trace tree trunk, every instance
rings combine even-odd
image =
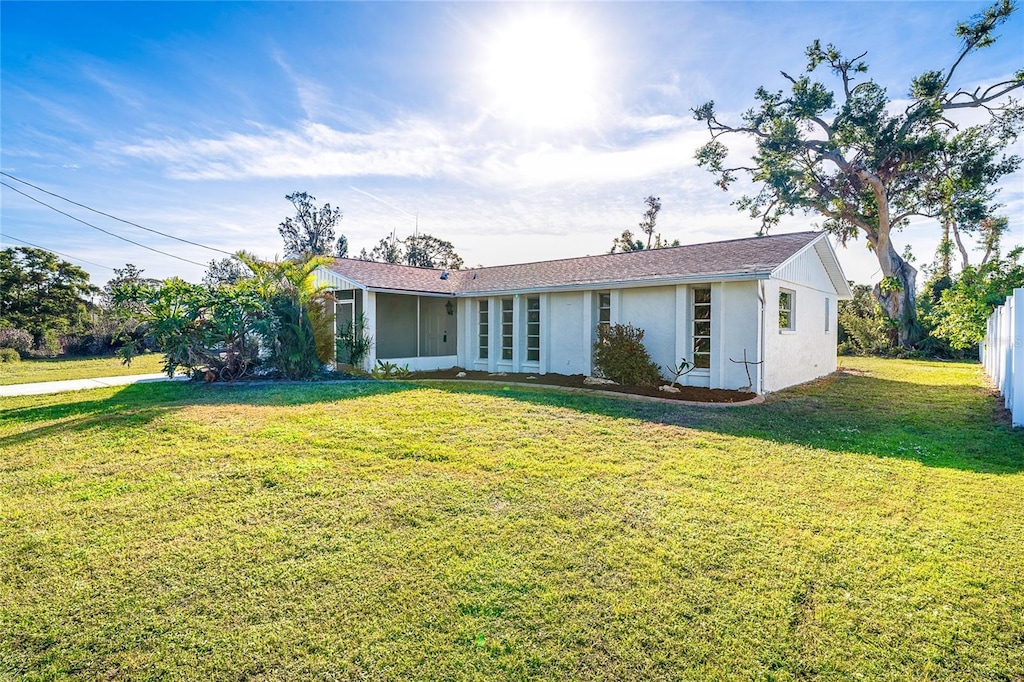
[[[952,226],[954,238],[960,252],[962,259],[962,268],[967,268],[969,264],[969,255],[962,241],[957,225],[953,224]]]
[[[891,243],[887,241],[884,248],[880,248],[876,251],[883,275],[885,279],[874,287],[873,293],[888,318],[895,323],[897,332],[896,339],[899,346],[908,350],[920,339],[921,331],[916,315],[916,280],[917,270],[894,250]]]

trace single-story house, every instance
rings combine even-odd
[[[852,297],[849,285],[825,232],[800,232],[650,250],[453,271],[413,267],[341,258],[317,270],[318,282],[336,293],[336,325],[350,324],[361,315],[374,342],[364,364],[368,368],[383,360],[417,370],[455,368],[496,372],[592,374],[592,352],[599,324],[628,323],[645,331],[644,342],[653,360],[664,369],[685,359],[696,367],[680,380],[686,385],[771,392],[836,371],[837,301]]]

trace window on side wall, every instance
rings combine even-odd
[[[513,360],[513,298],[501,299],[501,360]]]
[[[712,313],[710,288],[694,288],[693,293],[693,357],[692,361],[696,369],[709,369],[711,352],[711,325]]]
[[[780,331],[795,331],[795,292],[788,290],[780,289],[779,298],[779,327]]]
[[[598,326],[606,327],[610,326],[611,316],[611,299],[610,292],[600,292],[597,294],[598,298]]]
[[[483,360],[488,358],[489,342],[489,303],[486,299],[479,302],[478,317],[478,331],[479,335],[478,354],[479,359]]]
[[[538,297],[527,298],[527,331],[526,360],[530,362],[539,362],[540,356],[540,301]]]
[[[829,333],[830,331],[831,300],[827,297],[824,299],[825,307],[825,332]]]

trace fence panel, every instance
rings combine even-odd
[[[989,318],[986,337],[980,349],[981,359],[986,372],[993,381],[1004,399],[1004,404],[1011,413],[1013,426],[1024,426],[1024,288],[1017,288],[1004,304],[995,310]]]

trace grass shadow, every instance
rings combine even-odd
[[[126,386],[101,398],[54,402],[41,395],[31,405],[0,411],[0,427],[16,424],[41,424],[0,438],[0,447],[24,443],[62,431],[84,431],[115,420],[139,425],[186,406],[207,405],[212,409],[229,404],[284,406],[348,400],[430,388],[452,393],[497,395],[509,399],[622,419],[633,419],[733,436],[833,451],[910,460],[929,466],[992,474],[1012,474],[1024,471],[1024,431],[1012,429],[1002,416],[1002,411],[992,394],[972,382],[910,381],[862,372],[841,371],[823,379],[773,394],[761,405],[720,408],[642,402],[539,388],[504,387],[500,384],[380,382],[244,383],[231,385],[183,383],[138,384]]]
[[[927,466],[994,474],[1012,474],[1024,471],[1024,431],[1011,428],[993,394],[977,386],[941,383],[927,384],[841,371],[820,380],[773,394],[761,405],[726,407],[701,407],[562,393],[553,390],[510,388],[487,385],[434,384],[441,390],[485,393],[538,404],[555,406],[616,418],[635,419],[703,431],[825,450],[917,461]]]
[[[341,382],[243,382],[232,384],[207,384],[192,382],[141,382],[120,387],[112,394],[107,394],[105,389],[93,389],[61,395],[73,395],[83,399],[54,401],[54,394],[24,397],[33,404],[0,410],[0,427],[18,424],[43,424],[0,437],[0,448],[21,444],[61,432],[82,431],[113,422],[136,426],[142,425],[169,413],[188,406],[207,405],[214,410],[219,406],[233,404],[258,405],[297,405],[357,398],[368,395],[378,395],[416,389],[414,385],[369,381],[347,381]],[[97,393],[103,393],[104,397],[88,398]]]

